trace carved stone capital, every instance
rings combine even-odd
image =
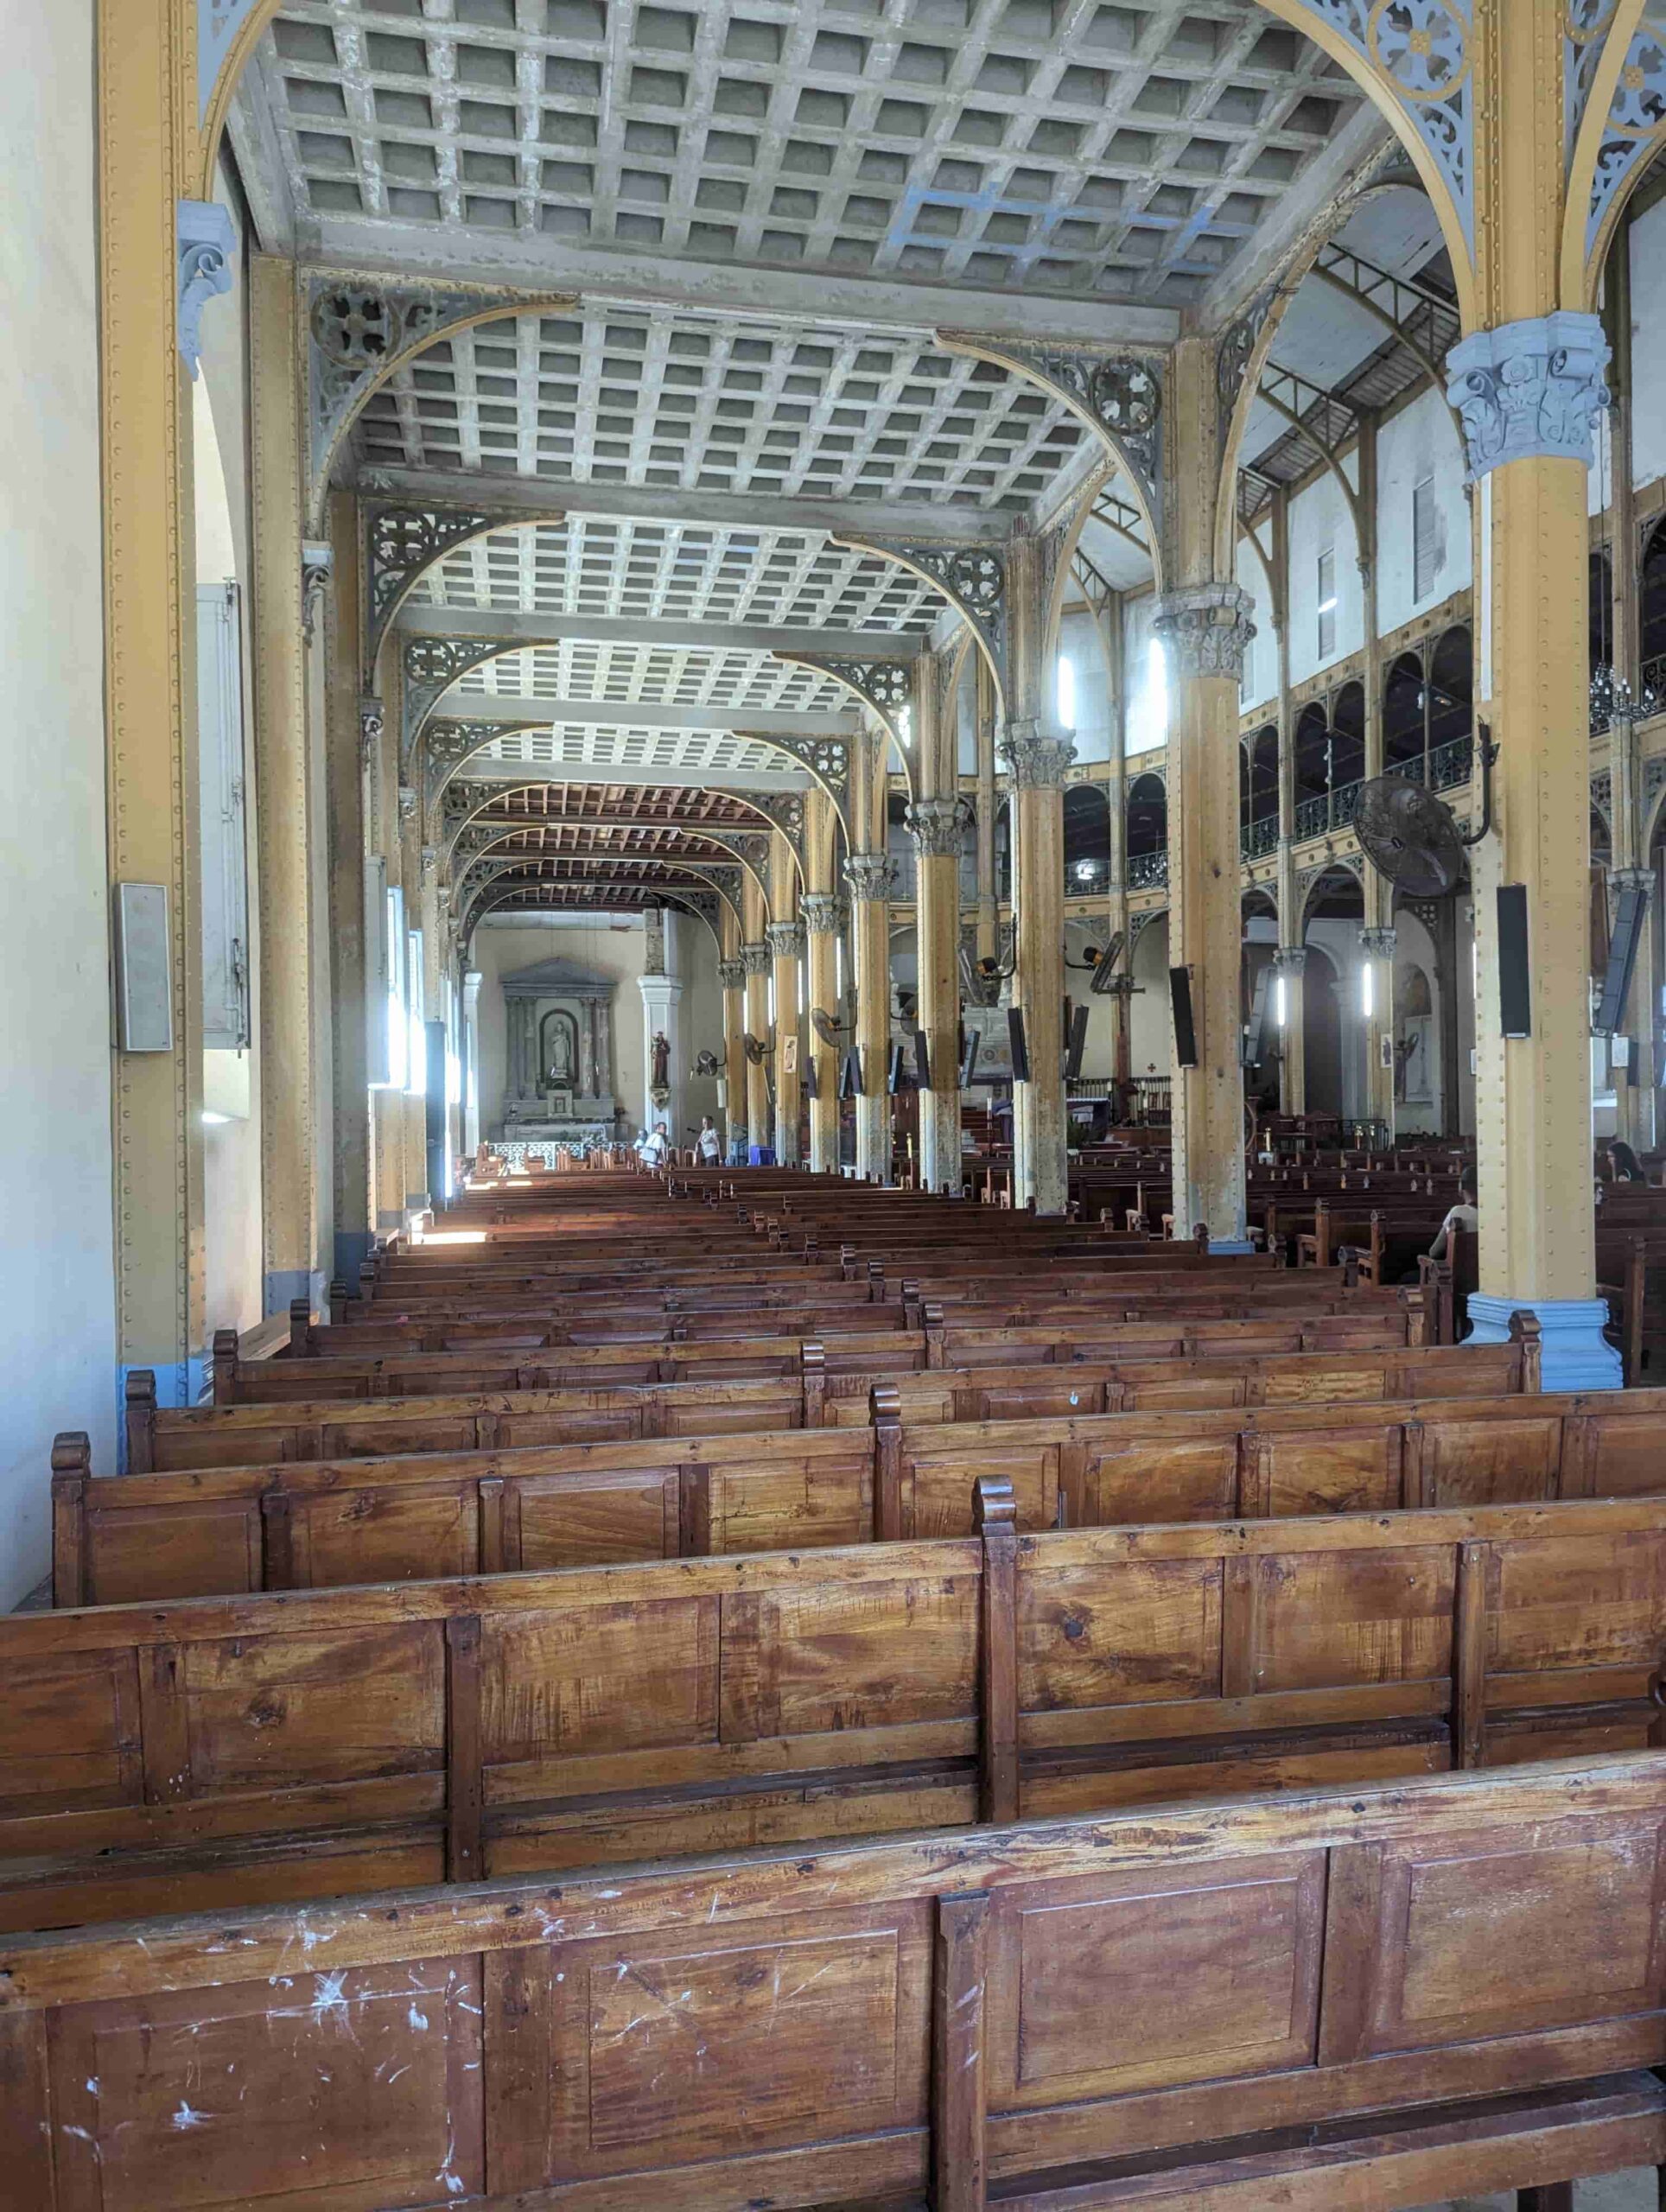
[[[232,257],[235,249],[235,233],[230,212],[218,203],[182,200],[176,203],[176,251],[177,270],[176,335],[179,350],[194,381],[200,370],[201,317],[210,298],[231,292],[234,280]]]
[[[773,958],[802,958],[805,953],[806,934],[804,924],[801,920],[773,921],[766,926],[766,935]]]
[[[1192,587],[1164,594],[1157,602],[1152,627],[1170,653],[1175,675],[1186,678],[1218,678],[1241,683],[1245,651],[1257,632],[1250,617],[1253,601],[1235,582]]]
[[[741,950],[740,958],[744,975],[747,977],[766,975],[771,964],[771,952],[767,943],[751,943],[743,945]]]
[[[720,961],[717,964],[717,972],[720,984],[724,990],[739,990],[744,986],[746,970],[741,960],[736,958]]]
[[[1397,931],[1392,926],[1379,927],[1362,927],[1358,934],[1361,950],[1370,957],[1392,960],[1397,945]]]
[[[960,797],[919,799],[908,808],[907,825],[912,835],[918,854],[922,857],[959,855],[963,840],[963,831],[971,812],[967,799]]]
[[[1617,892],[1630,891],[1641,893],[1645,903],[1651,894],[1655,885],[1655,874],[1650,868],[1612,868],[1609,872],[1609,881]]]
[[[381,700],[366,698],[359,702],[359,738],[361,764],[367,766],[372,761],[383,734],[385,725],[385,709]]]
[[[1007,762],[1014,785],[1021,789],[1048,789],[1063,787],[1066,771],[1077,757],[1072,734],[1044,734],[1035,717],[1009,719],[1000,737],[997,748],[1001,757]]]
[[[854,902],[884,901],[891,896],[893,884],[893,863],[888,855],[881,853],[851,854],[844,863],[843,876]]]
[[[402,824],[410,823],[416,818],[418,803],[418,794],[413,786],[401,785],[397,792],[398,817]]]
[[[838,933],[842,924],[841,902],[834,894],[824,893],[803,893],[800,901],[801,917],[808,934],[813,936],[833,936]]]
[[[1273,963],[1276,973],[1300,979],[1305,969],[1307,955],[1307,949],[1302,946],[1281,946],[1275,950]]]
[[[440,858],[440,847],[426,844],[421,849],[421,866],[424,874],[430,874],[437,869]]]
[[[1472,334],[1453,347],[1447,357],[1447,395],[1464,427],[1472,481],[1510,461],[1536,456],[1567,457],[1590,467],[1593,459],[1593,418],[1610,400],[1604,376],[1612,352],[1597,315],[1560,309],[1547,316],[1521,321]]]
[[[334,549],[327,541],[305,541],[302,549],[302,623],[304,638],[309,645],[313,640],[317,611],[334,571]]]

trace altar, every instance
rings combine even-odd
[[[607,1144],[614,1141],[617,1107],[614,1090],[613,979],[593,973],[563,957],[553,957],[501,978],[506,1023],[506,1076],[497,1125],[489,1131],[493,1139],[531,1146]]]

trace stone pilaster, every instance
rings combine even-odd
[[[930,1084],[920,1094],[919,1124],[920,1184],[926,1190],[959,1189],[961,1181],[961,1102],[958,1075],[960,900],[959,886],[960,858],[970,808],[962,798],[939,797],[916,800],[908,818],[917,853],[917,927],[919,1027],[925,1039]]]

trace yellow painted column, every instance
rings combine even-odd
[[[958,750],[954,690],[946,681],[952,665],[933,652],[919,655],[913,671],[913,753],[918,793],[907,817],[916,854],[916,921],[919,1024],[925,1039],[929,1083],[919,1098],[919,1182],[924,1190],[960,1192],[962,1170],[958,1041],[960,1020],[960,858],[968,809],[957,792]]]
[[[996,958],[999,946],[999,903],[996,874],[995,821],[999,803],[996,779],[996,695],[987,660],[980,652],[975,656],[976,726],[976,845],[977,898],[976,921],[976,951],[979,958]]]
[[[1291,1116],[1305,1114],[1305,966],[1307,955],[1305,946],[1280,946],[1275,953],[1275,989],[1283,988],[1275,1010],[1281,1010],[1282,1019],[1278,1025],[1281,1054],[1280,1111]]]
[[[965,821],[965,805],[956,797],[924,798],[913,803],[909,821],[917,854],[917,932],[919,1027],[925,1038],[930,1086],[921,1093],[919,1115],[920,1179],[924,1189],[959,1191],[961,1181],[961,1096],[959,1087],[958,1035],[960,1020],[960,855]]]
[[[367,855],[362,703],[359,697],[359,581],[355,500],[350,493],[334,493],[330,503],[330,532],[334,557],[326,619],[330,975],[334,1139],[334,1274],[353,1289],[371,1241],[374,1202],[371,1186],[368,977],[377,949],[369,941],[365,867]]]
[[[856,997],[855,1036],[862,1086],[855,1102],[856,1171],[861,1179],[888,1184],[892,1175],[891,1115],[887,1084],[890,1036],[889,909],[892,865],[883,852],[852,853],[843,869],[850,900],[854,981]]]
[[[1565,212],[1567,175],[1559,0],[1513,0],[1478,22],[1474,325],[1447,357],[1448,396],[1461,419],[1473,483],[1478,620],[1478,716],[1490,724],[1500,752],[1495,776],[1495,829],[1471,854],[1477,919],[1477,1094],[1480,1291],[1468,1304],[1473,1341],[1496,1342],[1504,1335],[1512,1310],[1530,1308],[1540,1319],[1547,1389],[1618,1386],[1618,1355],[1602,1340],[1605,1306],[1595,1295],[1587,906],[1588,865],[1587,493],[1594,420],[1606,399],[1608,342],[1599,319],[1587,312],[1582,255],[1563,256],[1564,213],[1581,241],[1587,219],[1582,196]],[[1525,1017],[1504,1035],[1500,970],[1500,892],[1525,912]]]
[[[1068,1185],[1064,1069],[1064,913],[1063,788],[1065,770],[1076,754],[1069,737],[1044,735],[1033,718],[1008,721],[1001,747],[1014,783],[1014,895],[1016,950],[1013,1003],[1022,1011],[1029,1079],[1014,1083],[1014,1201],[1046,1216],[1064,1214]]]
[[[1544,1330],[1546,1388],[1590,1388],[1618,1382],[1618,1360],[1599,1334],[1606,1309],[1595,1295],[1587,939],[1588,807],[1585,465],[1577,456],[1535,454],[1488,469],[1480,479],[1481,577],[1490,576],[1491,642],[1481,656],[1482,710],[1501,747],[1494,780],[1497,834],[1472,854],[1478,952],[1477,1114],[1481,1294],[1469,1306],[1475,1334],[1484,1343],[1502,1338],[1512,1310],[1530,1304]],[[1500,1031],[1498,893],[1507,885],[1526,893],[1529,1034],[1506,1039]],[[1515,342],[1508,331],[1483,334],[1483,344]],[[1456,380],[1463,346],[1452,356]]]
[[[302,504],[304,467],[298,378],[304,356],[295,267],[290,262],[258,255],[250,265],[251,480],[253,562],[254,708],[259,907],[259,1022],[262,1081],[261,1138],[265,1313],[280,1314],[302,1296],[316,1309],[324,1287],[317,1268],[318,1196],[315,1178],[314,936],[311,887],[312,814],[303,627]]]
[[[743,885],[743,912],[747,938],[739,954],[745,977],[745,1030],[747,1035],[766,1045],[770,1033],[769,1000],[771,952],[764,936],[767,912],[762,895],[749,876]],[[769,1147],[773,1132],[767,1065],[746,1053],[746,1098],[749,1148],[755,1150]]]
[[[1195,1044],[1195,1063],[1182,1066],[1173,1037],[1173,1208],[1177,1235],[1206,1225],[1214,1249],[1246,1251],[1243,1087],[1240,1056],[1242,934],[1237,772],[1239,690],[1243,651],[1253,632],[1247,597],[1235,583],[1215,583],[1171,592],[1160,602],[1154,626],[1169,658],[1168,805],[1171,968],[1183,970],[1189,990]]]
[[[745,970],[738,953],[738,931],[726,910],[723,918],[725,938],[734,941],[728,957],[719,962],[717,973],[723,997],[725,1079],[724,1112],[726,1154],[730,1164],[744,1163],[747,1141],[746,1060],[742,1039],[745,1028]]]
[[[779,1165],[797,1166],[799,1163],[802,1083],[798,1056],[804,1051],[798,1014],[801,966],[806,946],[806,931],[802,918],[772,921],[766,933],[773,965],[775,1008],[773,1068],[775,1083],[773,1146]]]
[[[188,374],[177,339],[182,242],[175,209],[194,187],[184,150],[195,141],[194,17],[184,0],[101,0],[98,10],[100,351],[109,861],[112,895],[120,885],[160,886],[167,899],[168,997],[171,1036],[138,1040],[156,1049],[126,1049],[118,1033],[113,1048],[114,1192],[118,1356],[121,1369],[152,1368],[162,1403],[193,1403],[202,1382],[205,1353],[200,943],[194,630],[195,601]],[[224,291],[232,280],[223,257],[218,271],[202,261],[202,284]],[[207,229],[216,211],[197,210]]]
[[[799,903],[806,935],[806,1014],[819,1010],[836,1027],[843,1021],[837,970],[837,949],[842,922],[840,902],[832,892],[835,816],[831,802],[819,787],[806,795],[805,822],[806,887]],[[840,1044],[822,1042],[811,1020],[805,1042],[816,1079],[810,1103],[810,1168],[818,1173],[836,1172],[838,1166]]]

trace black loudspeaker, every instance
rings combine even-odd
[[[893,1045],[889,1052],[887,1071],[887,1095],[895,1096],[902,1086],[903,1054],[900,1046]]]
[[[1199,1064],[1191,994],[1189,969],[1184,966],[1170,968],[1169,974],[1175,1057],[1177,1065],[1182,1067],[1196,1067]]]
[[[862,1093],[862,1083],[859,1053],[853,1048],[846,1052],[842,1063],[839,1089],[840,1099],[852,1098]]]
[[[806,1057],[803,1072],[803,1086],[804,1095],[811,1101],[817,1099],[819,1095],[817,1065],[815,1054]]]
[[[969,1089],[973,1082],[977,1061],[981,1032],[976,1029],[966,1031],[963,1026],[962,1035],[963,1042],[959,1074],[959,1084],[962,1090]]]
[[[1073,1009],[1069,1028],[1065,1075],[1067,1082],[1073,1081],[1079,1077],[1086,1044],[1090,1009],[1085,1004]]]
[[[1531,1006],[1529,932],[1526,886],[1505,885],[1496,889],[1500,1022],[1502,1035],[1507,1039],[1524,1039],[1531,1035]]]
[[[1627,887],[1619,893],[1599,1005],[1593,1025],[1596,1033],[1612,1034],[1621,1023],[1635,966],[1647,901],[1646,891]]]
[[[1008,1009],[1008,1019],[1013,1068],[1013,1079],[1016,1082],[1029,1082],[1030,1071],[1022,1009],[1013,1007]]]
[[[916,1028],[912,1033],[916,1086],[923,1091],[932,1089],[927,1034],[923,1029]]]

